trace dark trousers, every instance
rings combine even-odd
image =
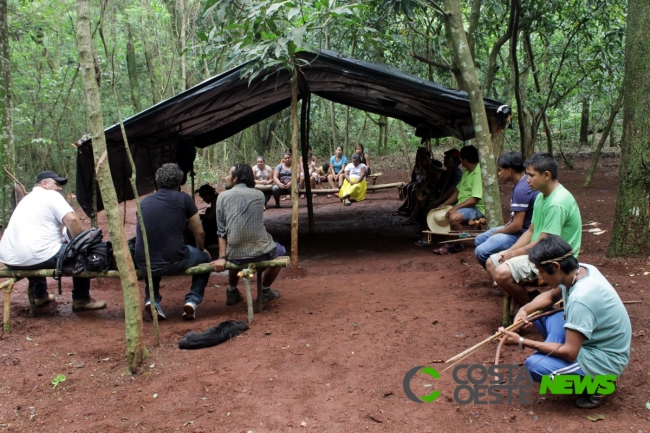
[[[89,298],[90,278],[83,278],[73,277],[73,283],[72,298],[73,300]],[[55,269],[58,256],[67,245],[63,244],[58,253],[49,259],[39,264],[28,266],[11,266],[7,265],[8,268],[16,270],[27,270],[50,269]],[[47,283],[45,277],[28,277],[29,282],[32,284],[34,298],[41,299],[47,297]]]

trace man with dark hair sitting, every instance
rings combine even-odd
[[[209,263],[211,259],[210,255],[204,248],[204,233],[198,211],[193,199],[189,195],[179,191],[183,177],[183,173],[176,163],[163,164],[156,172],[156,180],[159,190],[142,200],[142,215],[147,235],[153,281],[154,303],[159,319],[167,319],[161,307],[160,282],[163,276],[173,274],[203,263]],[[190,290],[185,297],[183,319],[194,320],[197,306],[202,302],[204,291],[209,279],[210,273],[206,273],[193,275]],[[136,242],[135,259],[139,269],[146,269],[146,263],[142,233],[139,220],[136,226]],[[194,236],[196,247],[184,244],[184,230],[187,224]],[[152,305],[149,296],[148,280],[145,284],[145,312],[151,314]]]
[[[232,263],[239,264],[269,260],[286,254],[286,250],[281,244],[274,242],[272,237],[267,232],[263,224],[264,196],[262,192],[254,188],[255,184],[253,172],[248,164],[238,163],[229,170],[225,178],[226,190],[219,195],[217,202],[217,221],[219,241],[219,259],[212,262],[216,271],[221,273],[225,268],[226,260]],[[262,294],[264,302],[270,301],[280,297],[280,292],[269,289],[282,268],[267,268],[263,275],[262,288]],[[233,305],[242,300],[242,296],[237,287],[239,278],[237,270],[230,270],[226,304]]]
[[[32,192],[24,197],[17,206],[0,241],[0,262],[6,264],[8,268],[18,270],[55,269],[57,263],[57,259],[66,246],[63,242],[62,228],[66,227],[72,239],[83,231],[79,218],[60,193],[68,179],[61,177],[53,171],[43,171],[37,175]],[[77,312],[102,309],[106,307],[106,302],[93,300],[89,295],[90,279],[73,277],[72,301],[72,311]],[[33,288],[36,308],[45,305],[55,300],[55,295],[47,293],[46,277],[27,277]]]
[[[461,179],[455,190],[447,200],[439,206],[442,207],[454,204],[446,213],[451,229],[458,231],[462,230],[462,224],[470,220],[477,220],[484,216],[484,209],[481,172],[478,149],[471,145],[462,147],[460,151],[461,163],[464,169]],[[454,252],[462,250],[462,245],[449,243],[432,251],[435,253],[445,255]]]
[[[475,255],[479,263],[485,268],[487,259],[493,254],[509,249],[530,226],[535,200],[539,192],[531,189],[527,182],[528,177],[525,173],[524,159],[520,152],[506,152],[497,159],[498,175],[501,181],[512,183],[514,187],[512,191],[510,202],[511,219],[506,225],[493,228],[477,236],[475,240]]]
[[[205,234],[204,245],[207,246],[215,244],[218,242],[216,231],[217,231],[216,224],[216,203],[218,194],[212,186],[208,184],[203,184],[196,192],[204,202],[211,206],[208,206],[203,214],[199,214]]]
[[[501,328],[498,330],[509,338],[505,342],[512,345],[518,344],[520,348],[531,348],[537,351],[525,361],[534,380],[540,382],[542,377],[548,375],[553,380],[556,375],[573,375],[586,376],[611,375],[619,377],[626,367],[630,359],[631,325],[627,311],[616,291],[603,275],[592,265],[578,263],[571,245],[558,236],[550,235],[540,239],[529,252],[529,259],[536,267],[541,277],[553,289],[540,295],[520,309],[515,318],[515,322],[519,320],[530,326],[527,316],[532,312],[549,308],[560,299],[564,300],[564,316],[561,311],[533,322],[546,340],[542,342],[521,337],[516,333]],[[594,408],[602,405],[604,394],[589,394],[585,392],[575,403],[580,408]]]
[[[577,258],[581,248],[582,227],[580,211],[572,194],[561,185],[558,180],[559,167],[556,161],[548,152],[540,152],[535,154],[525,161],[527,181],[532,190],[540,191],[535,201],[531,223],[527,231],[521,235],[517,242],[508,249],[499,253],[494,254],[486,261],[486,270],[502,291],[511,296],[516,303],[520,306],[528,303],[530,299],[524,283],[538,280],[538,271],[529,260],[528,253],[540,239],[550,235],[559,235],[572,246],[573,255]]]

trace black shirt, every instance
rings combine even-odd
[[[143,218],[146,229],[152,270],[158,269],[170,263],[184,259],[190,254],[185,242],[183,233],[188,219],[198,212],[197,208],[192,198],[183,192],[167,189],[161,189],[155,193],[143,199],[141,205]],[[136,226],[136,242],[135,259],[140,269],[146,269],[146,262],[144,252],[144,246],[139,220]]]

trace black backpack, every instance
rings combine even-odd
[[[66,246],[57,259],[57,263],[55,279],[59,281],[59,294],[61,294],[61,283],[60,279],[61,275],[76,275],[83,272],[105,272],[114,267],[113,262],[113,251],[111,242],[103,242],[103,237],[102,230],[98,228],[91,228],[84,231],[71,240]]]

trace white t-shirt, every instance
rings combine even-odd
[[[253,168],[255,179],[255,180],[260,181],[265,181],[270,179],[271,173],[269,167],[265,165],[265,168],[262,172],[257,165],[254,165]]]
[[[355,167],[353,163],[351,163],[346,165],[345,170],[347,172],[349,172],[349,177],[354,180],[355,179],[359,179],[361,176],[361,170],[362,168],[366,168],[366,165],[362,163],[359,163],[359,165]]]
[[[74,211],[60,193],[52,190],[47,190],[39,186],[33,188],[33,191],[22,199],[13,213],[0,242],[0,261],[6,265],[29,266],[41,263],[53,257],[59,250],[62,244],[62,238],[63,216]]]

